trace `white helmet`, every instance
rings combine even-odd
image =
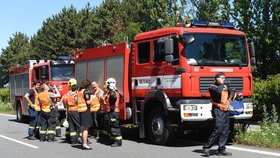
[[[116,87],[116,80],[113,78],[108,78],[106,81],[106,83],[109,89],[114,90],[118,89]]]

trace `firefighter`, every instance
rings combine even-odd
[[[54,84],[54,88],[56,92],[57,93],[49,92],[50,89],[47,84],[42,84],[43,90],[44,91],[38,94],[38,98],[41,108],[41,124],[40,137],[40,141],[46,141],[46,139],[51,142],[51,141],[55,141],[54,137],[55,133],[55,121],[56,121],[52,115],[55,113],[51,112],[54,110],[54,106],[51,101],[51,98],[60,97],[60,94],[58,90]]]
[[[210,152],[209,150],[217,141],[218,143],[218,149],[216,153],[219,156],[229,156],[233,155],[229,152],[225,151],[226,147],[225,147],[229,134],[229,130],[230,122],[228,110],[230,98],[230,92],[226,85],[224,84],[225,78],[225,74],[222,72],[220,72],[216,74],[215,79],[215,84],[210,86],[209,90],[212,103],[212,109],[213,117],[215,121],[215,125],[214,129],[209,138],[203,147],[203,151],[206,156],[210,156]]]
[[[88,134],[88,130],[90,126],[91,126],[93,122],[92,117],[90,111],[90,106],[89,106],[91,102],[90,93],[88,89],[91,84],[90,81],[86,80],[85,80],[83,81],[82,81],[79,92],[78,91],[77,95],[78,111],[80,119],[80,123],[82,131],[82,142],[81,149],[86,150],[91,150],[93,149],[88,146],[88,139],[87,141]]]
[[[40,125],[40,107],[38,103],[38,92],[37,94],[39,87],[40,89],[40,83],[38,80],[34,80],[36,81],[33,81],[33,86],[24,96],[28,104],[29,119],[28,136],[27,138],[30,140],[35,140],[38,136]]]
[[[52,111],[53,115],[52,116],[55,121],[55,136],[57,137],[61,137],[61,130],[60,123],[59,119],[60,115],[57,105],[59,97],[55,98],[52,98],[51,100],[54,106],[54,110]],[[49,83],[50,92],[56,93],[56,92],[52,85],[50,84]]]
[[[76,84],[71,83],[68,85],[71,85],[71,88],[67,96],[66,95],[64,101],[67,111],[67,120],[69,124],[69,129],[70,141],[68,141],[72,144],[74,144],[78,143],[78,139],[80,128],[80,122],[78,110],[77,99],[77,90],[78,88]]]
[[[57,104],[59,105],[63,103],[64,103],[64,108],[66,109],[65,114],[67,121],[68,124],[68,120],[67,109],[66,103],[65,101],[67,100],[65,100],[67,96],[70,96],[72,92],[71,87],[71,86],[76,85],[77,85],[77,83],[76,79],[72,78],[68,81],[69,91],[67,93],[62,96],[60,102]],[[66,133],[65,131],[66,138],[66,142],[70,142],[68,143],[72,142],[70,140],[70,136],[69,127],[70,126],[66,127]]]
[[[98,141],[99,137],[99,133],[100,129],[99,127],[100,121],[99,113],[100,105],[100,100],[103,94],[104,93],[102,89],[100,89],[97,82],[95,81],[94,80],[91,84],[92,88],[93,92],[92,90],[91,100],[92,100],[90,104],[90,110],[92,114],[93,124],[93,134],[94,134],[97,141]]]
[[[98,124],[100,131],[101,131],[99,136],[101,137],[98,140],[98,142],[105,144],[110,144],[110,140],[109,129],[110,129],[109,122],[108,114],[106,108],[107,108],[108,94],[109,91],[106,82],[105,83],[103,86],[103,94],[100,99],[99,119],[100,122]]]
[[[119,105],[120,101],[120,94],[117,89],[116,86],[116,81],[114,78],[110,78],[106,80],[106,83],[109,91],[108,92],[108,97],[107,106],[108,104],[107,110],[110,123],[110,133],[112,142],[111,147],[117,147],[122,146],[122,138],[120,124],[120,109]]]

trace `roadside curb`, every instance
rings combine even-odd
[[[12,117],[16,117],[16,115],[12,114],[10,114],[0,113],[0,116],[5,116]]]

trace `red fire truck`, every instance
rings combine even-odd
[[[50,60],[46,61],[42,60],[38,61],[34,60],[30,60],[28,65],[12,68],[11,67],[9,76],[10,94],[10,102],[14,104],[14,108],[16,111],[18,121],[24,121],[28,113],[28,107],[27,102],[24,98],[25,93],[32,87],[32,82],[36,79],[40,81],[48,83],[52,85],[57,85],[58,89],[62,95],[69,91],[68,80],[74,77],[74,61],[69,59],[60,60]],[[64,110],[63,104],[62,106],[57,106],[60,111]]]
[[[212,105],[210,101],[208,89],[214,82],[214,77],[217,72],[225,72],[228,86],[243,94],[244,109],[244,113],[232,118],[242,120],[251,118],[253,114],[252,92],[252,82],[251,65],[255,62],[253,42],[248,43],[244,33],[234,29],[233,23],[215,23],[196,21],[191,21],[188,27],[180,27],[166,28],[138,34],[132,43],[122,43],[82,50],[78,50],[74,52],[75,66],[75,74],[76,78],[79,83],[86,78],[92,81],[95,80],[102,86],[105,80],[112,77],[116,79],[118,88],[123,95],[123,103],[121,106],[121,120],[139,125],[139,138],[149,137],[154,144],[164,144],[168,142],[172,136],[173,132],[181,128],[185,129],[202,128],[209,123],[212,118],[211,111]]]

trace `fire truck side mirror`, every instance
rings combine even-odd
[[[47,80],[48,78],[48,67],[47,66],[43,66],[41,70],[41,79],[43,80]]]
[[[174,58],[174,48],[173,39],[171,38],[162,38],[158,40],[159,49],[163,51],[164,51],[165,57],[165,61],[171,63],[169,62],[173,62]]]
[[[247,40],[249,41],[248,45],[249,47],[250,59],[251,65],[255,65],[256,64],[255,53],[254,43],[253,40]]]
[[[180,37],[183,41],[185,44],[190,44],[195,41],[195,37],[192,35],[187,35],[185,36],[180,36]]]

